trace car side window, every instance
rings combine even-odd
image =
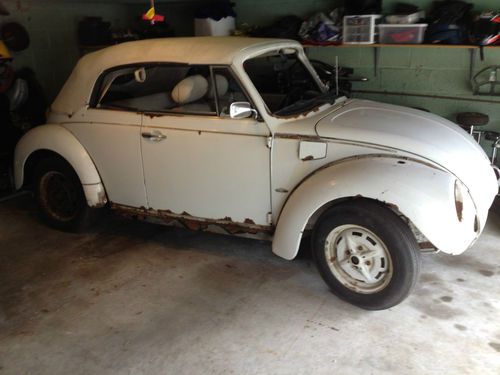
[[[124,67],[107,72],[100,82],[96,99],[96,108],[117,109],[140,112],[151,112],[156,113],[168,112],[207,115],[216,115],[215,98],[209,94],[210,80],[210,70],[208,66],[177,65],[170,64],[168,65],[141,65]]]
[[[243,102],[241,101],[249,102],[249,99],[242,89],[241,86],[228,67],[217,67],[213,69],[213,80],[217,85],[211,85],[209,95],[214,97],[217,96],[217,107],[219,116],[224,117],[229,116],[229,108],[232,102]]]

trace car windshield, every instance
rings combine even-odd
[[[244,63],[244,69],[259,92],[271,113],[278,116],[288,116],[299,115],[312,110],[326,103],[334,103],[336,96],[333,92],[326,92],[325,88],[321,87],[304,64],[299,58],[296,49],[286,49],[262,55],[248,60]]]

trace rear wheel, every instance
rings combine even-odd
[[[82,185],[76,173],[70,165],[63,159],[56,157],[52,157],[41,160],[35,168],[34,183],[35,181],[35,195],[42,220],[54,228],[67,231],[79,231],[89,226],[94,220],[99,210],[90,208],[87,204]]]
[[[418,245],[409,227],[391,210],[376,202],[364,200],[360,200],[341,204],[330,209],[320,217],[313,236],[313,253],[319,272],[332,291],[341,298],[359,307],[370,310],[386,309],[399,303],[407,297],[415,285],[420,269],[420,254]]]

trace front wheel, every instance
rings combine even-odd
[[[409,227],[392,211],[381,204],[372,201],[358,200],[341,204],[330,209],[321,216],[313,234],[313,253],[319,272],[332,291],[341,298],[359,307],[370,310],[387,309],[403,301],[410,293],[416,283],[420,268],[420,253],[418,245]]]

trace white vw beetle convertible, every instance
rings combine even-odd
[[[85,56],[79,62],[51,108],[48,124],[29,131],[18,144],[15,155],[15,187],[32,186],[43,218],[54,227],[66,230],[81,229],[104,205],[133,217],[155,217],[165,223],[180,223],[191,229],[222,230],[229,234],[264,235],[272,239],[272,252],[288,260],[295,258],[304,234],[311,233],[312,251],[320,274],[335,294],[364,309],[384,309],[401,302],[410,292],[418,279],[421,251],[438,251],[460,255],[474,243],[484,228],[490,206],[498,190],[497,177],[485,153],[464,130],[443,118],[414,109],[336,96],[321,82],[297,41],[228,37],[161,39],[120,44]]]

